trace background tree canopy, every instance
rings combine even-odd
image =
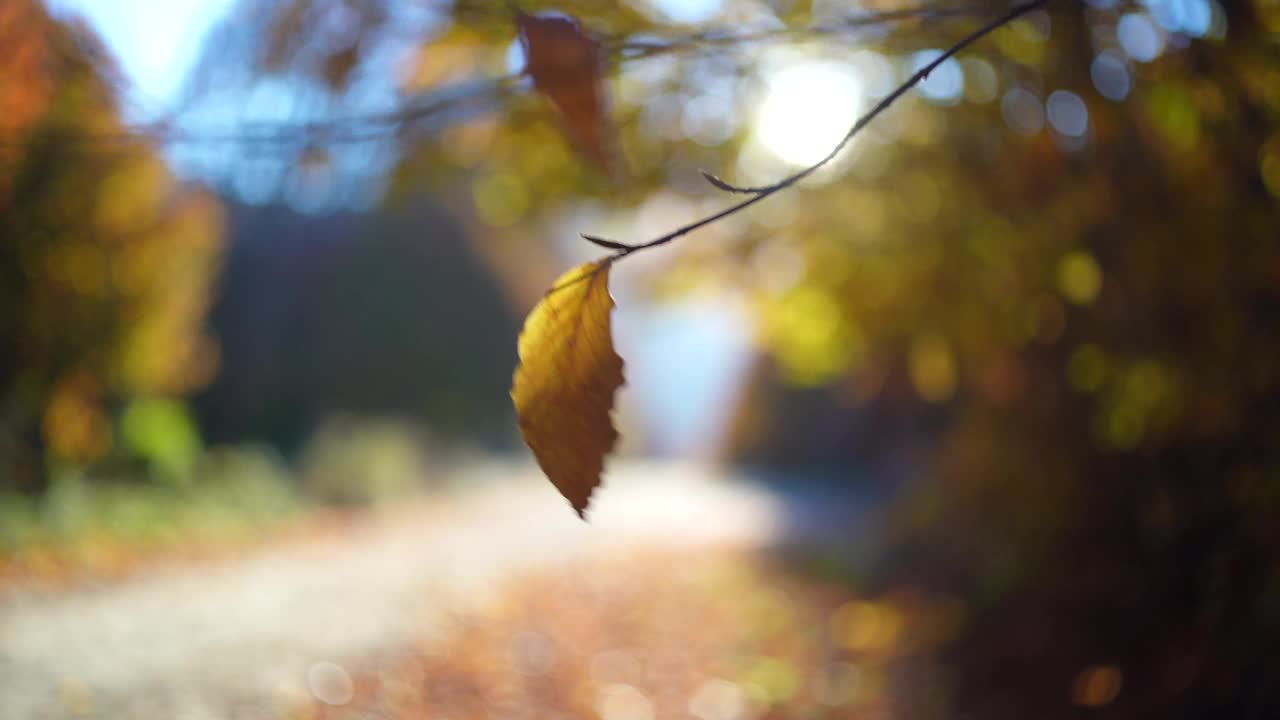
[[[164,397],[179,397],[209,381],[216,369],[216,350],[203,331],[203,319],[221,245],[219,204],[211,194],[178,182],[146,138],[121,137],[122,121],[107,76],[113,71],[105,52],[85,27],[65,27],[49,19],[38,2],[18,0],[0,12],[0,42],[10,65],[2,88],[5,117],[0,123],[3,160],[0,164],[0,269],[3,298],[0,314],[0,395],[3,399],[0,439],[6,461],[3,485],[22,488],[40,481],[45,452],[51,463],[92,463],[118,451],[147,454],[147,439],[118,425],[118,419],[133,413],[135,427],[150,414],[167,412]],[[85,152],[85,135],[114,135],[118,138]]]
[[[841,553],[801,559],[905,607],[958,608],[946,633],[891,660],[903,717],[1069,717],[1089,706],[1117,717],[1267,713],[1280,709],[1273,638],[1280,629],[1280,232],[1280,6],[1269,0],[1053,0],[945,64],[875,121],[830,167],[773,199],[628,262],[627,288],[638,304],[720,294],[743,306],[753,341],[753,366],[717,455],[745,466],[820,470],[883,501],[889,521],[870,562]],[[911,5],[895,2],[527,2],[521,13],[571,15],[601,45],[609,112],[598,128],[613,166],[605,173],[527,76],[514,7],[491,2],[405,3],[382,0],[245,0],[212,32],[175,116],[138,125],[121,121],[100,50],[85,30],[53,23],[32,0],[12,1],[0,14],[0,47],[23,82],[1,83],[0,155],[0,399],[7,487],[35,486],[43,465],[162,454],[126,426],[141,413],[186,413],[178,402],[200,388],[201,432],[219,441],[265,439],[292,448],[333,412],[409,414],[501,447],[515,436],[504,395],[515,358],[515,321],[563,269],[600,254],[578,232],[640,243],[731,203],[700,171],[746,186],[770,182],[822,156],[866,108],[1008,3]],[[215,320],[225,362],[203,326],[222,246],[221,217],[259,237],[270,213],[254,205],[282,206],[351,243],[308,270],[284,254],[256,266],[234,238],[231,257],[246,273],[224,275]],[[267,375],[246,322],[279,298],[254,292],[297,272],[296,314],[260,325],[293,356]],[[404,353],[399,364],[329,352],[336,345]],[[461,268],[478,278],[466,299],[448,289]],[[308,334],[308,322],[350,333],[323,342]],[[179,182],[162,159],[212,189]],[[413,387],[419,357],[436,361]]]

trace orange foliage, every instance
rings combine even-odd
[[[12,0],[0,5],[0,57],[4,57],[5,77],[0,83],[0,108],[5,109],[0,115],[0,212],[7,206],[15,163],[19,155],[16,143],[24,137],[38,117],[44,113],[52,92],[52,83],[48,68],[53,59],[48,43],[48,33],[40,32],[41,21],[47,22],[34,0]]]

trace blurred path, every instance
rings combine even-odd
[[[583,524],[533,468],[492,465],[470,467],[457,480],[480,489],[419,506],[402,508],[338,536],[267,550],[231,564],[146,577],[115,587],[52,596],[16,593],[0,598],[0,716],[7,719],[77,717],[226,718],[229,701],[240,708],[233,717],[275,716],[270,704],[291,693],[305,693],[308,668],[321,661],[339,661],[384,648],[401,647],[431,629],[434,620],[505,576],[594,553],[636,547],[767,546],[779,537],[783,515],[779,498],[749,485],[712,482],[707,472],[680,466],[617,463],[596,502],[591,524]]]

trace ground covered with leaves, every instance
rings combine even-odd
[[[312,673],[312,692],[319,698],[300,714],[317,718],[602,718],[606,720],[782,718],[877,717],[888,709],[895,670],[917,642],[937,635],[936,614],[907,611],[910,598],[860,599],[847,586],[798,577],[777,564],[741,552],[705,551],[694,554],[650,551],[588,561],[512,579],[491,596],[479,597],[443,631],[397,653],[373,659],[349,676],[340,670]]]

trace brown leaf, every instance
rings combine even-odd
[[[564,274],[527,317],[518,344],[520,363],[515,372],[511,392],[522,434],[548,478],[583,518],[593,490],[599,485],[604,456],[611,451],[618,435],[610,418],[615,390],[623,384],[622,360],[614,350],[611,337],[611,309],[615,306],[608,290],[609,260],[583,264]]]
[[[354,71],[360,60],[360,44],[353,41],[350,45],[326,56],[323,63],[323,78],[330,88],[337,89],[345,88],[351,78]]]
[[[521,13],[517,17],[517,24],[526,55],[526,71],[533,80],[535,88],[559,110],[566,132],[578,150],[606,174],[611,174],[611,165],[608,149],[611,132],[606,113],[606,93],[603,80],[604,58],[599,44],[585,32],[575,19],[561,16],[532,16]]]

